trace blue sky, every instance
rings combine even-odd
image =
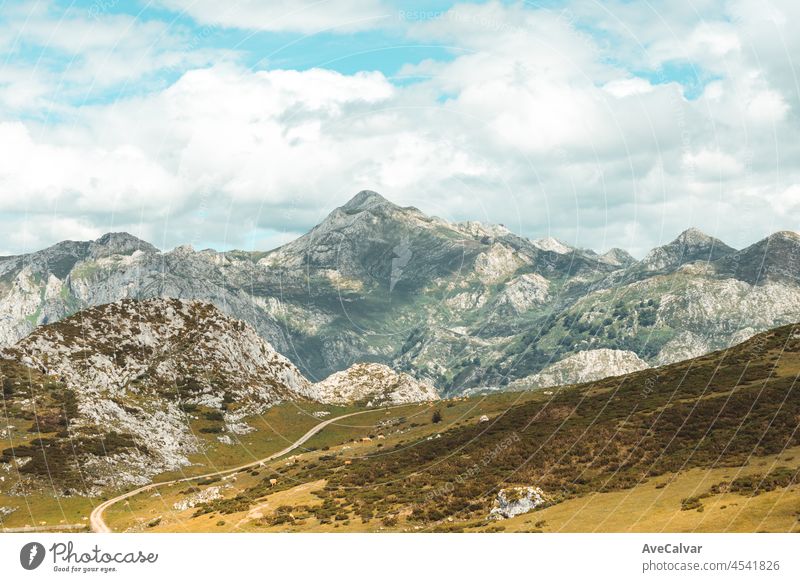
[[[79,0],[70,2],[62,0],[51,3],[35,3],[32,12],[44,9],[54,22],[63,21],[65,28],[70,20],[87,18],[91,23],[123,15],[142,23],[157,23],[167,25],[172,33],[183,38],[185,45],[196,51],[208,50],[235,51],[237,61],[252,69],[284,68],[301,70],[322,67],[351,75],[359,71],[379,71],[397,83],[413,82],[413,78],[399,74],[405,65],[429,59],[448,62],[465,49],[456,44],[410,42],[405,28],[396,25],[404,20],[411,25],[439,19],[459,3],[431,1],[385,3],[386,7],[374,18],[375,28],[344,33],[336,29],[300,34],[294,31],[265,31],[198,22],[184,10],[168,8],[157,2],[141,2],[133,0]],[[33,40],[20,34],[5,57],[6,64],[51,68],[56,71],[68,69],[75,56],[49,45],[46,39]],[[639,70],[635,73],[655,84],[675,82],[682,84],[689,99],[697,97],[706,83],[715,77],[703,71],[699,64],[684,60],[666,62],[655,68]],[[139,83],[124,83],[107,92],[90,88],[77,100],[71,101],[77,104],[87,100],[94,103],[108,102],[143,90]],[[0,24],[11,28],[26,20],[26,2],[5,2],[7,9]],[[588,22],[575,21],[575,27],[603,43],[613,43],[616,35],[594,27]],[[152,82],[164,85],[174,82],[189,67],[177,67],[158,71]],[[530,9],[544,9],[556,15],[569,8],[569,2],[529,2]],[[9,7],[17,18],[7,18]]]
[[[603,250],[618,245],[639,254],[695,225],[739,247],[779,229],[798,230],[800,175],[797,136],[798,85],[792,56],[800,53],[793,27],[800,9],[787,0],[764,4],[755,0],[699,1],[690,4],[611,2],[390,2],[383,0],[216,2],[210,0],[3,2],[0,6],[0,145],[7,153],[0,162],[0,219],[7,236],[0,253],[26,252],[66,238],[91,239],[109,230],[129,230],[165,248],[188,242],[200,247],[265,249],[296,237],[363,187],[380,191],[388,198],[452,220],[500,221],[526,237],[556,236],[569,243]]]

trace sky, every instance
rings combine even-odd
[[[800,83],[798,79],[800,4],[793,0],[688,1],[396,2],[385,0],[229,0],[174,0],[0,1],[0,230],[0,255],[26,253],[66,239],[90,240],[110,231],[128,231],[164,249],[187,243],[197,248],[268,250],[301,235],[362,189],[373,189],[399,205],[412,205],[447,220],[498,223],[531,238],[554,236],[569,244],[601,251],[620,246],[639,256],[693,225],[739,249],[778,230],[800,230]]]

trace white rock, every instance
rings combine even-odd
[[[333,374],[324,380],[313,385],[307,390],[306,395],[320,402],[338,404],[366,401],[368,406],[401,404],[415,402],[438,400],[438,395],[433,385],[426,381],[417,380],[406,374],[396,372],[384,365],[373,363],[361,363],[353,366],[346,370]]]
[[[500,490],[497,495],[494,505],[490,513],[490,517],[497,519],[503,519],[526,513],[544,504],[546,501],[543,491],[538,487],[526,486],[528,487],[513,487]]]
[[[587,350],[575,353],[549,366],[538,373],[515,381],[509,384],[509,389],[515,390],[574,384],[599,380],[603,378],[631,373],[649,368],[648,364],[631,351],[606,349]]]

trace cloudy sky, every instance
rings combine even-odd
[[[362,189],[374,189],[391,200],[447,219],[498,222],[530,238],[552,235],[572,244],[603,250],[619,245],[638,255],[693,225],[741,247],[779,229],[800,230],[800,63],[800,2],[752,0],[667,2],[585,1],[453,3],[376,0],[291,1],[287,0],[9,1],[0,2],[0,254],[23,253],[66,239],[92,239],[107,231],[128,230],[165,249],[188,242],[196,247],[268,249],[296,237]]]

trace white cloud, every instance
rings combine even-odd
[[[781,215],[791,215],[796,216],[798,211],[800,211],[800,183],[793,184],[775,196],[770,198],[771,203],[777,212]]]
[[[103,234],[103,229],[99,226],[78,218],[68,216],[50,215],[43,216],[34,214],[28,215],[3,216],[0,220],[0,226],[6,234],[0,248],[0,256],[7,256],[19,253],[39,250],[48,246],[54,241],[71,240],[94,240]]]
[[[684,164],[689,167],[696,178],[703,180],[720,180],[740,176],[744,169],[741,163],[733,156],[727,153],[717,150],[704,149],[695,153],[686,153],[684,156]]]
[[[69,114],[72,105],[79,106],[88,99],[96,99],[98,94],[116,89],[141,93],[145,90],[163,88],[164,83],[159,76],[207,65],[211,63],[236,60],[236,52],[228,49],[211,49],[199,47],[193,31],[169,22],[92,10],[103,3],[97,3],[87,10],[75,5],[62,10],[49,1],[35,4],[30,10],[10,9],[0,35],[0,47],[5,51],[4,62],[0,67],[0,106],[0,115],[31,114],[42,117],[49,113]]]
[[[252,30],[314,33],[326,30],[343,33],[373,28],[395,12],[378,0],[305,0],[301,1],[281,0],[260,1],[234,0],[222,4],[213,0],[162,0],[161,4],[173,10],[184,12],[203,25],[209,25]]]
[[[170,199],[180,200],[183,193],[180,182],[140,148],[129,144],[120,144],[113,147],[85,148],[36,142],[22,123],[0,123],[0,151],[5,152],[0,159],[0,207],[7,211],[27,209],[33,212],[85,213],[145,211],[157,214],[165,211],[163,194],[168,191]]]
[[[654,88],[647,79],[635,78],[615,79],[603,85],[603,89],[615,97],[621,98],[633,95],[639,95],[652,92]]]
[[[754,122],[762,124],[773,124],[782,121],[785,117],[789,109],[788,105],[781,94],[773,90],[768,89],[757,92],[751,96],[747,103],[746,108],[748,117]]]

